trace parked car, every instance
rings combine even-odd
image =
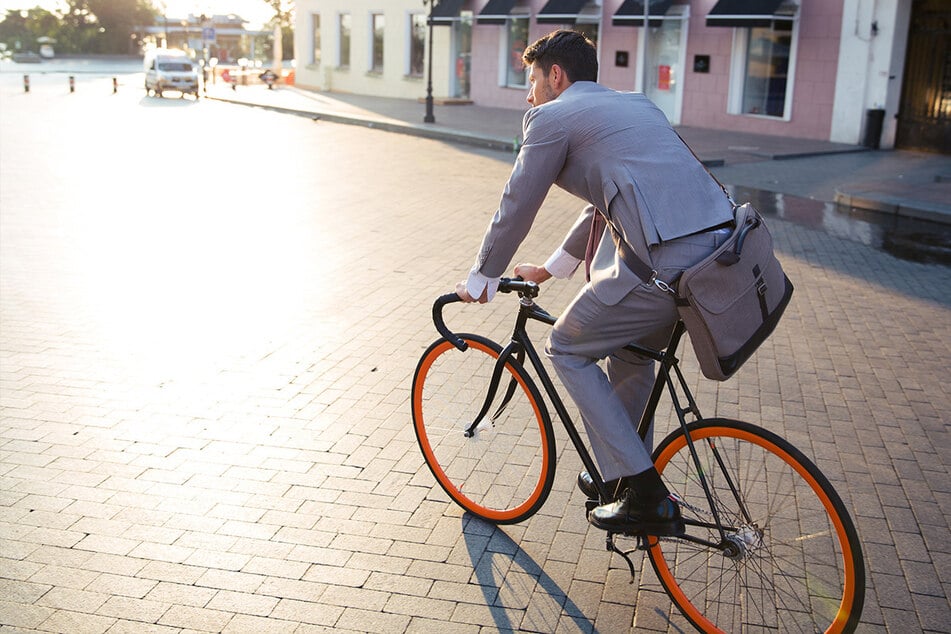
[[[199,99],[199,78],[197,70],[193,62],[184,51],[169,49],[156,49],[146,54],[144,59],[145,79],[145,89],[147,95],[153,94],[161,98],[166,91],[177,91],[183,95],[190,93]]]
[[[41,63],[41,57],[36,52],[30,51],[26,52],[22,52],[14,53],[12,56],[13,61],[17,63]]]

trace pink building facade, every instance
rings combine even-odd
[[[603,0],[597,24],[598,45],[601,68],[599,82],[616,89],[644,91],[652,87],[655,95],[673,89],[668,70],[657,74],[657,67],[678,66],[677,88],[682,90],[681,109],[668,111],[673,124],[818,139],[830,139],[838,60],[839,38],[842,22],[842,3],[828,0],[801,0],[794,10],[791,28],[798,37],[795,47],[795,76],[788,81],[786,89],[792,91],[790,107],[781,115],[760,115],[730,110],[731,81],[741,82],[735,59],[735,31],[753,27],[707,26],[705,18],[718,0],[696,0],[684,4],[677,18],[665,18],[664,22],[677,20],[686,31],[678,44],[684,47],[675,65],[638,59],[649,52],[637,41],[645,35],[643,27],[611,24],[625,0]],[[506,32],[505,24],[479,24],[478,15],[486,0],[472,0],[465,3],[473,12],[470,100],[481,105],[514,108],[525,107],[526,89],[501,84],[499,68]],[[546,0],[531,0],[525,3],[513,5],[512,15],[526,15],[519,8],[526,10],[529,16],[529,41],[559,28],[577,28],[579,22],[559,24],[538,21],[539,13],[547,4]],[[700,58],[696,70],[694,61]]]
[[[869,137],[869,114],[878,114],[875,144],[892,148],[904,112],[910,112],[915,101],[902,95],[939,93],[938,103],[951,102],[951,95],[922,85],[916,94],[903,85],[906,53],[912,42],[911,33],[931,33],[933,26],[915,27],[934,13],[938,21],[951,16],[949,9],[937,0],[607,0],[389,0],[298,0],[295,36],[298,85],[307,88],[413,99],[423,97],[431,73],[434,97],[493,107],[525,109],[528,84],[518,56],[527,44],[559,27],[580,30],[597,43],[601,83],[614,89],[644,92],[663,110],[672,124],[860,144]],[[433,15],[432,68],[429,64],[429,10]],[[944,77],[941,69],[907,76]],[[943,117],[934,129],[951,126]]]

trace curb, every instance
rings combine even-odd
[[[254,107],[279,113],[309,118],[314,121],[326,121],[334,123],[359,126],[412,136],[461,144],[479,148],[514,153],[517,149],[517,144],[511,140],[481,135],[438,126],[425,126],[338,113],[324,110],[302,110],[205,94],[203,98],[237,105]],[[903,217],[943,224],[951,226],[951,207],[937,203],[932,204],[925,201],[911,201],[905,198],[869,192],[853,192],[836,188],[834,198],[835,204]],[[869,148],[855,147],[829,152],[807,152],[783,154],[760,153],[766,160],[783,161],[832,154],[845,154],[866,152]],[[720,157],[700,160],[707,168],[724,166],[726,161]]]
[[[910,202],[905,198],[883,194],[872,194],[868,192],[852,192],[836,188],[834,202],[839,205],[867,210],[892,215],[943,224],[951,224],[951,209],[948,205],[932,204],[921,201]]]
[[[255,107],[276,112],[310,118],[310,119],[350,125],[354,125],[396,133],[438,140],[460,143],[481,148],[511,152],[515,152],[515,143],[510,140],[485,136],[439,127],[426,127],[352,115],[345,115],[320,110],[309,111],[255,103],[221,97],[206,95],[207,99],[245,106]]]

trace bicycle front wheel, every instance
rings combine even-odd
[[[699,459],[699,473],[683,430],[674,431],[654,450],[655,464],[673,493],[681,498],[681,508],[688,525],[687,539],[650,537],[649,557],[658,578],[677,607],[694,626],[705,632],[851,632],[856,628],[864,601],[864,562],[858,536],[848,512],[829,481],[807,457],[778,435],[745,422],[721,419],[695,421],[687,426]],[[698,473],[703,474],[725,533],[721,536]]]
[[[484,406],[501,348],[497,343],[476,335],[461,334],[469,349],[463,352],[444,339],[437,340],[422,356],[415,372],[412,390],[412,414],[416,437],[425,460],[440,486],[463,509],[485,520],[498,524],[519,522],[533,515],[547,499],[554,479],[555,447],[550,417],[536,387],[517,360],[510,359],[503,365],[496,395],[489,407]],[[479,413],[485,409],[485,413],[480,420]]]

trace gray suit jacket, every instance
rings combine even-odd
[[[556,99],[529,110],[522,121],[524,141],[496,213],[485,234],[474,268],[488,278],[503,276],[553,183],[589,203],[562,243],[562,249],[580,260],[584,258],[592,214],[601,209],[641,259],[650,264],[650,247],[732,220],[732,205],[718,185],[677,136],[663,113],[642,94],[617,92],[593,82],[575,82]],[[641,282],[619,258],[609,231],[605,232],[592,263],[591,284],[597,298],[608,304],[615,304]]]

